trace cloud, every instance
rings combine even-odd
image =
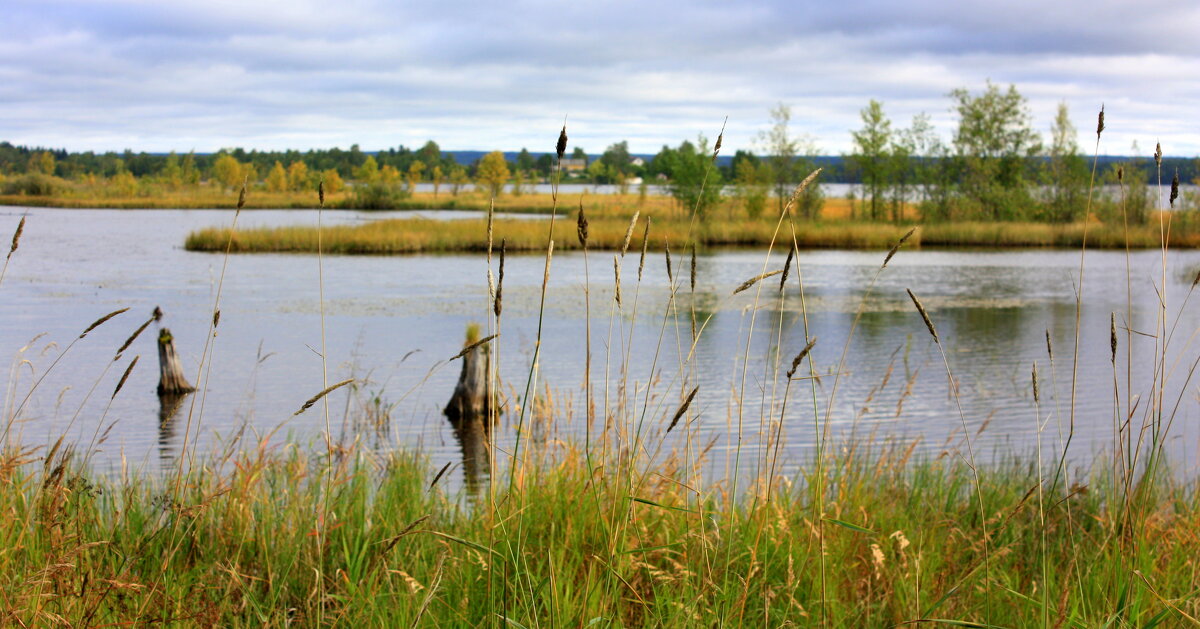
[[[1168,154],[1200,154],[1200,135],[1189,121],[1200,100],[1200,43],[1190,35],[1200,28],[1200,9],[1167,2],[958,3],[945,1],[762,2],[558,3],[307,1],[95,3],[83,0],[14,2],[0,28],[0,136],[14,142],[85,149],[212,150],[229,145],[268,149],[360,144],[367,150],[436,139],[446,148],[550,150],[563,116],[568,115],[572,142],[594,152],[624,138],[640,153],[704,133],[714,137],[727,115],[726,147],[749,149],[778,101],[793,106],[795,132],[810,134],[824,152],[846,152],[860,110],[870,98],[879,99],[899,126],[926,111],[946,136],[955,124],[946,95],[953,88],[982,89],[986,81],[1015,84],[1028,97],[1038,129],[1048,128],[1058,101],[1070,104],[1077,127],[1087,130],[1101,102],[1109,108],[1105,152],[1124,153],[1135,139],[1144,147],[1161,138]]]

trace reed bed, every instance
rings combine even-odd
[[[443,220],[416,218],[383,220],[361,225],[325,227],[324,248],[328,254],[397,254],[430,252],[483,251],[487,245],[477,237],[485,228],[485,219]],[[910,240],[911,247],[1080,247],[1084,242],[1084,224],[1071,224],[958,222],[923,225]],[[799,225],[795,234],[798,247],[810,249],[823,248],[885,250],[911,227],[876,223],[824,222]],[[295,252],[316,253],[317,231],[312,227],[242,229],[233,235],[233,253]],[[695,237],[702,246],[764,246],[770,242],[774,226],[767,222],[717,217],[695,226]],[[1122,226],[1095,224],[1087,228],[1087,247],[1103,249],[1158,248],[1161,241],[1158,224],[1129,228],[1128,235]],[[508,240],[510,250],[527,252],[543,250],[546,228],[540,221],[516,219],[494,219],[495,234]],[[629,216],[593,215],[589,208],[591,230],[589,248],[619,251],[623,247]],[[686,242],[692,227],[685,217],[655,216],[651,246]],[[231,236],[226,228],[209,228],[190,233],[184,244],[188,250],[223,252]],[[1176,228],[1169,233],[1169,246],[1177,248],[1200,248],[1200,233]],[[579,249],[573,225],[565,221],[555,226],[554,238],[560,250]],[[641,248],[642,233],[634,234],[630,246]]]

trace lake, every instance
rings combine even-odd
[[[883,251],[805,251],[798,257],[805,290],[803,309],[794,272],[781,302],[777,276],[763,281],[756,311],[754,288],[732,297],[735,286],[764,270],[764,250],[703,251],[697,261],[696,313],[703,326],[686,388],[677,376],[691,340],[690,298],[686,280],[672,303],[662,251],[651,252],[639,288],[637,251],[622,262],[623,308],[612,317],[613,252],[589,254],[593,379],[598,417],[605,407],[606,357],[608,407],[644,408],[652,447],[690,386],[698,385],[691,433],[696,443],[713,443],[709,477],[728,477],[741,423],[743,469],[761,461],[764,427],[779,411],[787,365],[804,344],[805,309],[819,380],[795,379],[784,416],[783,471],[794,473],[813,453],[813,388],[821,417],[837,379],[830,429],[835,436],[918,441],[917,452],[934,456],[956,448],[963,426],[938,352],[904,290],[909,287],[924,301],[939,331],[957,384],[965,421],[981,459],[1034,454],[1037,416],[1045,423],[1043,440],[1048,458],[1068,420],[1080,253],[1072,250],[901,250],[866,296]],[[0,288],[0,349],[10,361],[3,408],[6,420],[58,355],[91,321],[117,308],[131,308],[80,340],[36,389],[10,432],[24,445],[46,445],[64,433],[84,450],[98,432],[112,428],[91,461],[101,472],[161,468],[175,461],[189,413],[200,427],[199,451],[211,451],[239,433],[318,446],[326,422],[321,404],[298,416],[292,414],[323,387],[318,262],[312,255],[236,255],[228,258],[210,369],[174,417],[160,423],[154,325],[114,364],[113,352],[160,305],[189,377],[195,382],[224,255],[183,251],[182,242],[191,229],[229,225],[235,215],[227,210],[76,210],[0,207],[0,229],[6,242],[21,215],[29,217],[23,238]],[[490,307],[483,254],[324,258],[326,347],[330,384],[354,376],[360,384],[330,394],[330,428],[337,438],[358,436],[369,448],[418,447],[439,467],[461,457],[455,434],[441,413],[458,377],[458,363],[444,364],[462,347],[466,325],[486,322]],[[1127,316],[1125,252],[1092,250],[1086,253],[1073,461],[1081,469],[1112,448],[1114,367],[1110,360],[1110,313],[1116,312],[1119,341],[1116,368],[1122,408],[1131,407],[1140,426],[1154,375],[1155,295],[1163,277],[1160,251],[1134,252],[1129,258],[1133,318]],[[555,413],[533,412],[538,437],[582,441],[585,286],[584,255],[556,252],[552,261],[536,390]],[[1200,297],[1180,309],[1200,266],[1200,251],[1171,251],[1165,260],[1168,325],[1174,327],[1167,359],[1166,409],[1174,414],[1169,451],[1180,473],[1194,474],[1200,429],[1196,381],[1188,378],[1199,355]],[[534,347],[544,255],[513,255],[505,268],[500,370],[506,394],[523,395]],[[315,210],[242,211],[239,227],[316,223]],[[353,223],[413,213],[328,211],[325,224]],[[371,408],[390,409],[390,420],[378,433],[358,420]],[[515,420],[506,416],[495,437],[500,449],[513,446]],[[1036,415],[1029,375],[1035,360],[1041,374],[1041,415]],[[108,400],[130,357],[142,356],[120,394]],[[1132,321],[1132,365],[1126,370],[1126,320]],[[447,220],[478,215],[466,212],[424,212]],[[1053,371],[1046,354],[1046,331],[1055,345]],[[1139,398],[1126,400],[1126,371]],[[861,306],[862,314],[849,344],[844,345]],[[784,256],[775,254],[768,267],[781,268]],[[669,447],[686,431],[679,429],[666,438]],[[627,391],[617,390],[626,368]],[[676,270],[688,266],[676,252]]]

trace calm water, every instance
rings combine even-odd
[[[326,423],[320,405],[295,418],[291,414],[322,387],[317,258],[309,255],[242,255],[229,258],[211,369],[174,418],[160,424],[153,328],[115,365],[112,353],[156,305],[162,307],[189,376],[194,383],[224,256],[182,250],[187,231],[230,224],[232,212],[215,210],[67,210],[0,207],[0,231],[6,239],[22,214],[29,216],[25,233],[0,290],[0,348],[10,363],[3,407],[6,419],[62,349],[92,320],[119,307],[132,308],[79,342],[35,391],[12,432],[26,445],[43,445],[65,432],[85,447],[99,428],[116,422],[93,461],[103,469],[160,467],[177,453],[189,412],[200,425],[202,452],[238,434],[274,435],[272,443],[317,443]],[[880,277],[849,345],[831,415],[834,434],[920,440],[920,451],[935,455],[961,436],[961,424],[940,357],[904,291],[911,287],[930,309],[949,356],[969,428],[983,457],[1033,454],[1036,430],[1029,369],[1036,360],[1042,375],[1042,419],[1047,453],[1067,416],[1079,257],[1078,251],[923,251],[901,251]],[[333,434],[355,433],[377,447],[420,446],[440,465],[459,459],[460,445],[441,412],[458,376],[458,363],[440,366],[460,349],[466,324],[487,321],[486,263],[482,254],[328,258],[324,259],[326,335],[330,383],[353,377],[365,383],[355,392],[344,389],[330,396]],[[705,327],[691,365],[697,385],[695,433],[702,444],[713,438],[711,476],[726,476],[742,420],[743,466],[753,466],[766,410],[784,391],[775,360],[788,361],[804,344],[804,320],[794,278],[782,304],[775,289],[765,291],[755,314],[753,289],[731,298],[732,289],[763,268],[763,251],[717,251],[699,256],[696,310]],[[691,335],[686,287],[670,312],[668,283],[661,251],[649,257],[640,289],[635,288],[638,259],[632,252],[622,268],[624,311],[611,321],[612,253],[593,253],[590,260],[594,387],[600,416],[605,404],[605,360],[614,383],[628,354],[628,393],[609,386],[608,404],[648,409],[647,424],[656,435],[679,404],[679,368]],[[1111,445],[1113,373],[1109,345],[1109,313],[1116,311],[1118,328],[1126,322],[1125,255],[1119,252],[1088,252],[1085,274],[1075,442],[1076,464],[1085,465]],[[563,252],[553,256],[537,391],[560,411],[552,426],[536,422],[539,436],[581,437],[585,315],[583,255]],[[819,340],[814,352],[819,413],[825,413],[844,343],[884,252],[813,251],[801,254],[809,329]],[[501,375],[512,394],[522,395],[533,349],[544,258],[510,255],[505,272]],[[1177,408],[1170,447],[1180,469],[1194,473],[1200,420],[1196,381],[1184,384],[1200,350],[1192,340],[1200,325],[1200,296],[1179,313],[1169,358],[1168,409]],[[785,470],[794,470],[812,451],[813,394],[810,380],[795,381],[785,415]],[[1134,331],[1155,334],[1154,297],[1162,272],[1159,252],[1137,252],[1131,258]],[[1182,251],[1167,256],[1167,296],[1173,320],[1200,265],[1200,252]],[[1133,335],[1133,392],[1147,398],[1152,376],[1153,337]],[[244,211],[240,226],[314,223],[314,211]],[[381,436],[355,423],[373,398],[392,411]],[[368,221],[404,213],[327,212],[326,224]],[[121,393],[108,405],[115,383],[134,353],[142,358]],[[496,438],[501,447],[511,447],[514,422],[506,419]],[[1125,336],[1122,331],[1117,365],[1125,404]],[[1044,341],[1048,329],[1056,349],[1053,378]],[[1134,421],[1140,425],[1145,400],[1137,402]],[[447,221],[471,214],[445,212]],[[646,382],[654,383],[646,406]]]

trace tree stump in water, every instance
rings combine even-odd
[[[179,358],[174,346],[173,337],[167,328],[161,328],[158,339],[158,348],[160,368],[160,380],[157,391],[159,396],[176,395],[195,391],[185,378]]]
[[[480,418],[489,417],[495,408],[494,392],[489,396],[488,370],[489,358],[486,344],[469,350],[462,358],[463,363],[459,379],[452,396],[444,412],[453,425],[463,419]]]

